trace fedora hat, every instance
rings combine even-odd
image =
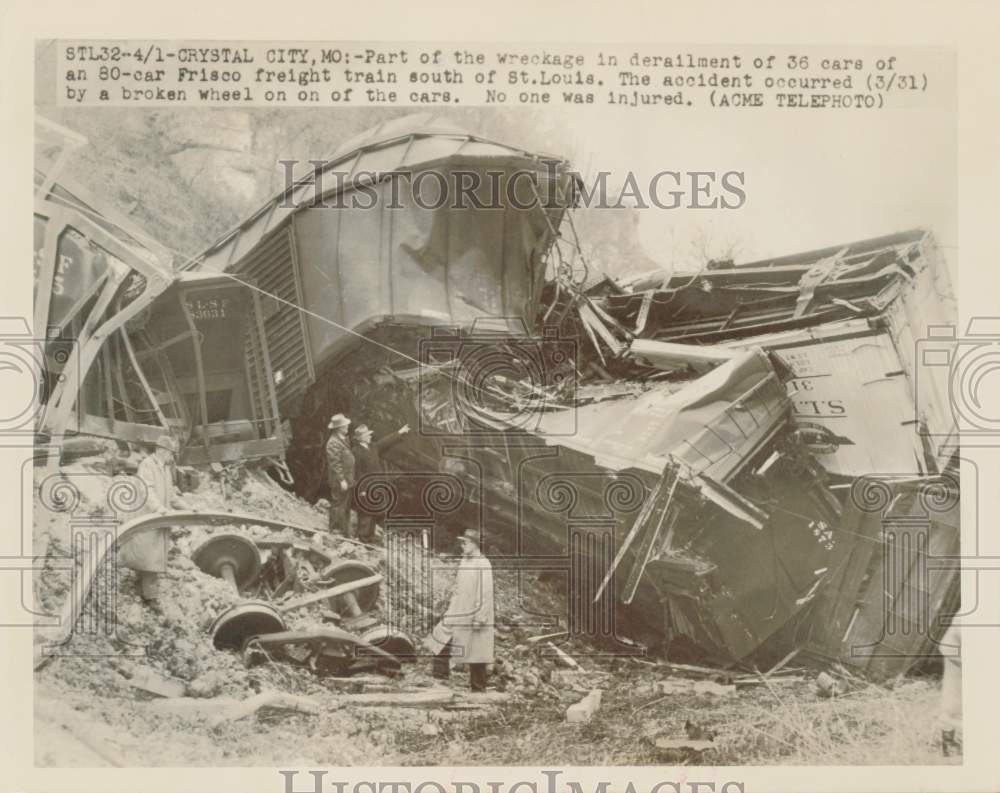
[[[172,436],[164,434],[158,437],[155,442],[155,446],[169,451],[176,454],[178,450],[178,443]]]
[[[332,416],[328,425],[328,429],[346,428],[352,422],[347,417],[340,413],[339,413]]]

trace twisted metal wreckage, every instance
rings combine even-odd
[[[389,122],[343,144],[326,164],[267,203],[195,260],[175,268],[128,222],[43,168],[36,186],[36,331],[45,328],[49,381],[38,431],[65,452],[73,438],[92,434],[131,443],[151,441],[166,429],[182,438],[181,464],[197,466],[261,459],[290,487],[312,501],[324,494],[324,424],[331,413],[345,413],[383,433],[407,421],[420,429],[388,453],[390,489],[369,488],[387,525],[456,529],[478,524],[493,538],[493,566],[569,576],[569,628],[599,635],[620,651],[635,647],[616,635],[624,617],[639,639],[689,643],[723,664],[766,655],[836,659],[875,676],[895,675],[933,651],[942,616],[957,611],[957,569],[934,569],[933,559],[958,554],[958,478],[945,371],[923,370],[915,354],[923,326],[954,321],[955,309],[946,267],[929,233],[917,230],[754,263],[711,262],[697,275],[652,274],[627,280],[589,278],[572,217],[576,179],[568,163],[476,137],[434,117],[416,116]],[[433,170],[450,182],[456,171],[534,174],[514,186],[538,200],[481,209],[421,201],[418,175]],[[359,189],[376,198],[372,209],[346,201]]]

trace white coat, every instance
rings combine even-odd
[[[494,593],[491,563],[484,555],[463,556],[459,564],[454,591],[447,612],[428,638],[427,645],[435,653],[439,653],[451,639],[451,663],[494,663]]]
[[[167,549],[169,541],[170,529],[165,528],[145,532],[129,540],[121,547],[119,556],[122,564],[133,570],[151,572],[163,572],[166,567]],[[174,488],[171,466],[165,464],[154,454],[150,454],[142,460],[138,467],[138,476],[146,483],[147,492],[144,512],[156,512],[169,509],[173,498]]]

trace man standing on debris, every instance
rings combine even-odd
[[[164,514],[170,509],[190,509],[189,505],[177,494],[174,482],[174,461],[178,443],[168,434],[158,438],[153,452],[145,457],[138,467],[138,475],[144,482],[147,490],[145,507],[148,512]],[[170,527],[164,527],[138,535],[123,545],[120,552],[120,560],[123,565],[139,573],[140,593],[144,602],[149,605],[156,605],[159,595],[159,574],[165,571],[168,544],[170,539]]]
[[[941,723],[942,753],[946,756],[957,756],[963,753],[962,738],[963,733],[962,712],[962,684],[961,631],[958,625],[952,624],[941,639],[940,648],[944,663],[942,682]]]
[[[427,644],[435,654],[432,667],[432,675],[439,679],[448,679],[452,661],[466,663],[470,672],[471,691],[478,692],[486,690],[487,665],[494,662],[494,593],[491,562],[480,552],[478,531],[469,528],[458,538],[462,552],[454,590],[447,612],[428,637]]]
[[[366,492],[358,488],[366,486],[364,480],[366,475],[383,472],[382,454],[403,439],[410,429],[408,424],[403,425],[400,429],[372,444],[373,433],[367,425],[360,424],[353,430],[354,442],[353,451],[355,459],[355,476],[358,484],[354,494],[354,506],[357,516],[357,537],[362,541],[371,542],[374,538],[376,520],[381,513],[371,512],[365,509]]]
[[[352,488],[354,481],[355,458],[348,444],[348,428],[351,422],[345,415],[339,413],[331,417],[328,427],[332,432],[326,446],[326,452],[328,467],[328,479],[330,490],[329,528],[332,533],[350,537],[350,513]]]

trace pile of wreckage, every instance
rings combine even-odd
[[[57,175],[55,164],[39,167],[35,205],[36,335],[44,328],[48,385],[38,424],[39,465],[53,466],[89,437],[135,446],[169,431],[181,440],[180,464],[217,470],[254,460],[309,502],[325,496],[325,433],[328,416],[341,412],[383,434],[407,422],[418,429],[386,455],[390,470],[367,484],[387,536],[416,537],[436,548],[470,524],[486,531],[494,568],[568,577],[568,631],[593,637],[612,654],[638,652],[624,631],[664,650],[691,647],[704,659],[730,665],[761,657],[836,660],[873,677],[894,676],[933,653],[944,619],[958,609],[958,577],[959,479],[946,367],[924,367],[916,352],[928,326],[955,322],[955,300],[945,264],[930,232],[916,230],[760,262],[712,261],[698,273],[595,279],[583,259],[573,218],[576,177],[568,162],[476,137],[437,118],[419,115],[388,122],[342,145],[330,160],[275,197],[193,261],[176,268],[129,222]],[[449,203],[435,208],[400,186],[428,171],[529,174],[535,200],[483,211]],[[322,567],[322,596],[350,618],[365,613],[355,588],[374,585],[368,570],[342,582],[333,559]],[[236,586],[260,561],[252,548],[231,538],[198,554]],[[288,629],[271,604],[250,601],[220,621],[248,615],[260,640],[283,642]],[[359,644],[370,652],[408,639],[390,625]],[[178,516],[138,519],[118,535],[178,523]],[[181,516],[189,524],[232,523],[232,514]],[[354,206],[343,198],[362,189],[377,200]]]

